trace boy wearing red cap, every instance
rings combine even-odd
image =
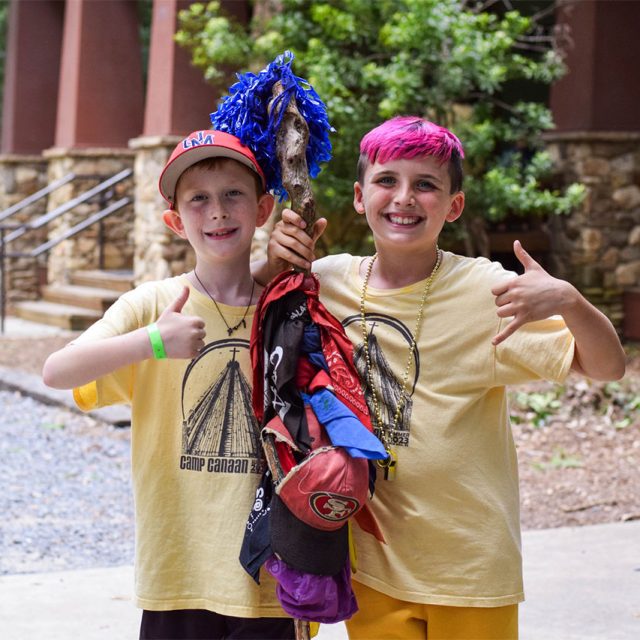
[[[250,252],[254,230],[268,219],[275,200],[265,190],[264,173],[250,150],[226,132],[195,131],[176,146],[160,177],[160,191],[171,206],[163,213],[164,224],[190,244],[195,253],[195,269],[183,275],[145,284],[123,295],[96,323],[71,344],[48,357],[43,370],[44,383],[56,388],[73,388],[77,404],[85,410],[116,403],[129,403],[132,408],[132,472],[136,514],[136,603],[143,609],[140,638],[294,638],[294,626],[277,601],[274,581],[266,574],[258,587],[238,561],[246,522],[263,469],[259,430],[251,405],[249,342],[253,314],[261,289],[251,277]]]
[[[611,322],[587,302],[571,284],[551,277],[516,241],[513,249],[525,272],[519,276],[483,258],[468,258],[438,249],[438,237],[444,225],[455,221],[463,212],[465,198],[462,189],[462,145],[450,131],[417,117],[397,117],[382,124],[363,137],[354,200],[356,212],[365,216],[374,238],[376,254],[370,258],[336,254],[311,263],[314,240],[306,236],[300,216],[286,209],[271,238],[267,271],[274,273],[292,264],[314,270],[320,278],[320,296],[329,311],[341,320],[352,342],[376,432],[392,457],[379,471],[372,508],[388,544],[383,544],[354,527],[359,561],[353,584],[361,610],[346,624],[351,639],[426,638],[489,640],[518,638],[518,605],[523,596],[517,462],[508,416],[505,385],[539,379],[562,382],[571,370],[601,381],[617,379],[624,375],[625,355]]]

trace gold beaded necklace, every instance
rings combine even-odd
[[[406,399],[406,391],[408,378],[413,359],[413,355],[417,344],[422,323],[424,307],[433,281],[440,267],[442,259],[442,253],[436,246],[436,263],[430,275],[426,280],[409,349],[407,362],[401,383],[401,390],[391,426],[385,426],[382,419],[378,394],[374,385],[368,335],[366,323],[365,304],[368,285],[373,266],[377,258],[377,252],[372,258],[368,266],[363,283],[360,302],[360,314],[367,378],[367,383],[370,388],[376,423],[377,434],[389,455],[387,459],[378,461],[378,465],[384,469],[384,478],[391,481],[395,475],[397,457],[390,444],[391,439],[399,424],[400,418]]]

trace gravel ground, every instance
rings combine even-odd
[[[0,575],[121,565],[133,563],[133,507],[130,480],[129,447],[129,429],[117,429],[88,417],[57,407],[42,404],[19,393],[0,390],[0,457],[2,461],[0,483]]]

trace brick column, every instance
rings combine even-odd
[[[3,102],[1,154],[38,154],[53,144],[55,132],[56,110],[64,9],[64,3],[56,0],[11,0],[9,8]]]
[[[70,0],[66,6],[55,143],[57,148],[94,148],[98,147],[127,148],[128,140],[140,134],[142,128],[144,104],[142,63],[138,21],[137,3],[130,0]]]
[[[55,132],[56,106],[61,49],[64,3],[54,0],[11,0],[8,13],[3,102],[2,130],[0,148],[0,211],[16,204],[47,184],[47,164],[40,154],[53,143]],[[16,258],[6,260],[5,282],[7,286],[9,305],[15,301],[37,298],[40,276],[39,262],[30,258]],[[7,245],[7,251],[26,251],[46,240],[46,229],[31,231]],[[46,200],[39,200],[7,219],[7,223],[25,223],[44,213],[47,205]]]
[[[640,22],[640,2],[630,2],[623,0],[609,0],[602,2],[595,0],[583,0],[558,9],[557,24],[561,27],[568,27],[571,45],[567,48],[565,61],[569,72],[552,87],[550,101],[558,131],[640,131],[640,83],[638,79],[637,62],[640,57],[640,39],[636,36]]]
[[[154,0],[152,20],[148,70],[147,94],[143,136],[183,136],[196,129],[205,129],[210,127],[209,114],[215,110],[220,91],[205,81],[202,71],[191,64],[190,52],[177,45],[173,37],[179,26],[177,15],[180,10],[187,9],[192,2],[188,0]],[[248,3],[244,0],[222,0],[222,8],[241,21],[248,21],[250,13]]]

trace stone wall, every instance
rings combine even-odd
[[[571,281],[620,328],[623,317],[623,295],[627,290],[640,286],[640,133],[576,133],[546,135],[547,146],[554,159],[562,183],[580,182],[586,186],[587,194],[582,206],[569,217],[555,216],[549,222],[549,226],[556,274]]]
[[[46,186],[47,182],[46,163],[41,156],[3,155],[0,159],[0,211],[4,211]],[[8,293],[7,298],[8,305],[21,300],[36,299],[39,294],[39,285],[43,269],[41,261],[27,257],[6,258],[5,267],[5,281]],[[46,228],[30,231],[6,245],[6,252],[26,252],[46,241]],[[46,197],[37,201],[5,219],[2,224],[21,224],[30,222],[46,212]],[[12,230],[6,230],[5,234],[9,235]]]
[[[96,149],[86,150],[50,149],[43,154],[48,162],[48,178],[51,183],[71,172],[79,176],[76,180],[56,190],[49,197],[48,210],[51,211],[126,168],[132,168],[134,159],[132,151],[118,149]],[[48,283],[65,284],[71,272],[79,270],[100,268],[100,246],[99,237],[101,225],[97,223],[51,249],[48,262]],[[111,270],[131,270],[133,264],[134,242],[133,238],[134,208],[132,203],[103,220],[103,268]],[[49,239],[55,238],[73,226],[104,207],[107,203],[97,198],[89,202],[80,204],[51,222],[49,226]],[[126,195],[133,198],[133,176],[114,186],[110,203]]]

